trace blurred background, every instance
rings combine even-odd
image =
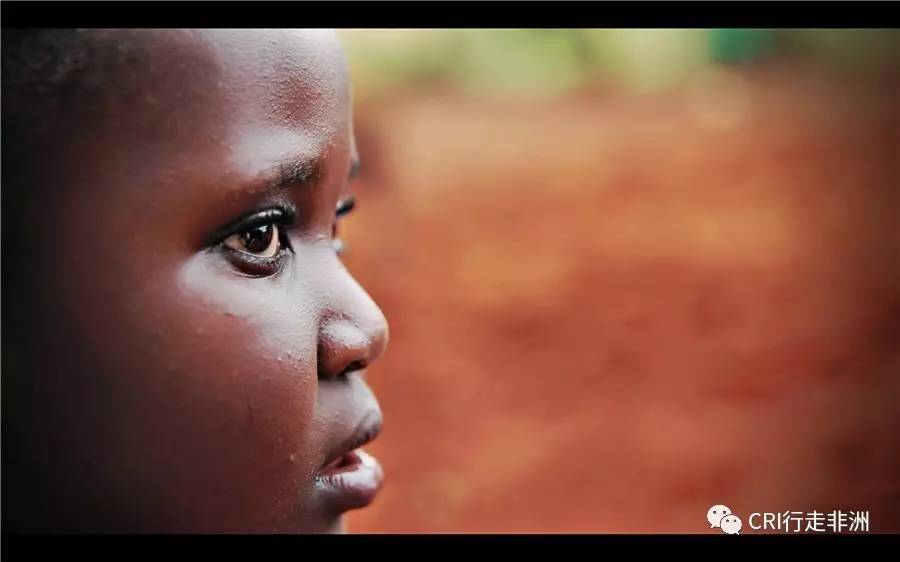
[[[384,310],[391,324],[391,345],[369,376],[385,413],[384,433],[370,448],[386,466],[386,488],[372,506],[348,516],[349,531],[365,532],[711,532],[705,514],[712,504],[724,503],[745,520],[751,512],[869,510],[871,531],[900,531],[900,95],[900,32],[889,30],[631,30],[342,30],[354,81],[356,135],[364,166],[357,187],[358,211],[340,227],[350,248],[344,261]]]

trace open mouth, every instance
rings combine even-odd
[[[324,476],[337,474],[343,472],[355,470],[355,468],[363,462],[360,457],[361,449],[355,449],[348,452],[327,464],[320,472],[320,475]]]
[[[316,479],[322,483],[330,483],[344,486],[354,481],[370,479],[377,480],[379,485],[383,476],[383,472],[379,463],[373,456],[358,448],[346,454],[328,465],[319,472]]]
[[[382,468],[376,459],[360,447],[372,441],[380,433],[381,417],[379,412],[374,412],[364,418],[345,446],[341,447],[319,471],[316,477],[316,485],[320,494],[329,506],[341,512],[366,506],[374,500],[382,485],[384,477]]]

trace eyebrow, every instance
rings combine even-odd
[[[278,191],[296,185],[310,182],[321,177],[321,159],[317,156],[290,160],[285,160],[279,163],[275,169],[271,179],[266,186],[266,191]]]
[[[271,179],[265,187],[265,191],[278,191],[299,184],[308,183],[321,177],[322,171],[322,159],[318,156],[285,161],[278,164]],[[354,156],[350,163],[347,179],[352,180],[359,176],[361,163],[359,156]]]

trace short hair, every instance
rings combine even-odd
[[[26,209],[35,195],[38,176],[53,172],[53,164],[47,156],[54,146],[63,146],[70,141],[64,121],[71,119],[65,113],[77,112],[87,90],[102,86],[101,74],[91,55],[93,41],[86,40],[91,31],[68,29],[4,29],[2,35],[2,114],[0,144],[2,155],[0,167],[2,207],[2,241],[4,255],[27,257],[29,234],[36,226],[28,222]],[[4,293],[21,274],[15,268],[7,268],[3,276]]]
[[[120,72],[130,54],[122,42],[104,40],[110,33],[97,30],[63,29],[4,29],[2,36],[2,142],[2,224],[4,248],[11,237],[15,239],[23,229],[19,221],[22,209],[34,195],[37,178],[53,172],[53,163],[48,161],[51,155],[66,149],[97,106],[97,102],[117,94],[108,91],[115,73]]]
[[[20,152],[49,132],[57,121],[61,109],[67,98],[87,82],[90,69],[87,43],[84,39],[84,32],[77,30],[4,30],[2,41],[2,87],[3,145],[4,153],[9,154],[8,150]]]
[[[161,109],[153,96],[148,96],[147,88],[177,88],[183,86],[181,77],[172,75],[168,66],[160,63],[158,48],[141,41],[149,30],[49,29],[26,29],[22,30],[4,30],[2,36],[2,116],[3,184],[27,183],[32,173],[47,173],[46,154],[65,154],[71,143],[84,136],[85,130],[110,126],[105,120],[112,115],[116,119],[115,126],[132,112],[139,118],[149,110]],[[178,36],[167,37],[166,44],[178,43]]]
[[[88,70],[87,44],[83,39],[85,33],[77,30],[39,29],[3,30],[2,39],[2,138],[2,177],[4,221],[4,235],[7,234],[5,225],[18,207],[19,198],[25,196],[20,186],[32,172],[31,167],[47,141],[51,138],[65,105],[80,87]]]

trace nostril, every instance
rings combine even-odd
[[[330,379],[342,377],[365,368],[377,359],[383,345],[379,336],[370,325],[356,317],[339,316],[326,319],[320,330],[318,345],[319,379]]]
[[[359,360],[351,362],[348,366],[343,369],[339,375],[345,377],[351,373],[357,371],[364,369],[367,365],[366,361]]]
[[[341,370],[337,372],[331,372],[325,368],[320,368],[318,374],[319,378],[324,379],[344,379],[351,373],[365,369],[367,366],[367,361],[358,360],[350,363]]]

